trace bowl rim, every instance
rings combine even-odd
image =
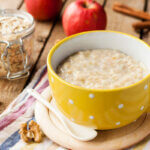
[[[145,45],[150,48],[150,47],[146,42],[142,40],[137,37],[134,36],[127,33],[120,32],[120,31],[104,30],[93,30],[95,31],[90,31],[78,33],[67,37],[58,42],[58,43],[51,48],[48,54],[47,59],[47,67],[50,72],[54,77],[55,75],[55,78],[64,84],[66,84],[66,85],[79,90],[83,90],[91,92],[112,92],[124,90],[131,88],[132,88],[139,85],[143,82],[149,79],[150,78],[150,74],[149,74],[146,76],[141,80],[131,85],[124,87],[117,88],[113,89],[92,89],[79,86],[72,84],[64,80],[60,77],[57,75],[52,66],[50,62],[51,62],[51,59],[54,53],[58,48],[61,45],[67,41],[68,41],[78,36],[90,33],[101,32],[99,33],[103,32],[107,32],[106,33],[110,32],[111,33],[115,33],[128,36],[128,37],[136,39],[139,43],[140,42]]]

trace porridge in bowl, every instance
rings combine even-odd
[[[136,61],[133,57],[129,56],[122,52],[117,50],[106,50],[100,49],[102,50],[88,50],[80,51],[72,55],[67,58],[59,65],[57,69],[57,73],[61,78],[70,83],[79,86],[92,89],[112,89],[116,88],[125,87],[135,83],[139,81],[145,77],[148,73],[148,71],[146,67],[140,62]]]

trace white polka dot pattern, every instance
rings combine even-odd
[[[116,122],[116,125],[120,125],[120,122]]]
[[[140,110],[143,110],[144,108],[144,106],[141,106]]]
[[[89,98],[93,99],[95,97],[94,94],[90,93],[89,96]]]
[[[69,103],[72,104],[74,104],[73,100],[69,99]]]
[[[89,117],[91,120],[94,119],[94,116],[89,116]]]
[[[148,85],[147,84],[144,86],[144,90],[147,90],[148,89]]]
[[[52,84],[54,81],[53,77],[52,76],[51,78]]]
[[[124,106],[124,104],[119,104],[118,107],[120,109],[122,109]]]

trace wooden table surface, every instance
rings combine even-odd
[[[49,51],[54,44],[65,37],[62,26],[61,21],[61,17],[59,17],[55,19],[55,20],[47,22],[42,22],[36,21],[35,35],[34,40],[34,51],[33,49],[34,62],[33,69],[29,77],[25,79],[22,79],[14,81],[0,80],[0,113],[4,111],[4,110],[12,101],[24,88],[30,81],[34,75],[37,70],[43,65],[46,64],[46,58]],[[132,23],[138,21],[139,19],[134,18],[130,17],[117,13],[112,10],[112,5],[117,1],[129,5],[129,6],[137,8],[137,9],[146,11],[150,13],[150,1],[148,0],[96,0],[101,4],[102,4],[105,9],[107,13],[107,17],[108,21],[107,28],[109,30],[114,30],[123,32],[131,34],[138,37],[142,39],[150,44],[150,37],[148,33],[146,35],[141,31],[140,33],[136,33],[132,28]],[[0,9],[10,8],[14,9],[18,9],[25,10],[25,5],[23,0],[0,0]],[[68,4],[75,0],[63,0],[63,7],[61,13],[62,15],[62,13]]]

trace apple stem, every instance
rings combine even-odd
[[[85,3],[83,3],[82,6],[83,8],[87,8],[87,4]]]
[[[86,2],[82,4],[82,7],[85,8],[94,8],[94,7],[93,3],[88,3]],[[94,2],[94,1],[93,0],[93,2]]]

